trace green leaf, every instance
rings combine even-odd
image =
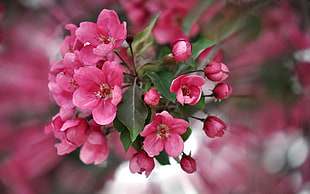
[[[122,101],[121,102],[118,106],[117,118],[127,127],[130,133],[130,137],[132,142],[134,141],[139,134],[143,129],[144,127],[146,117],[147,119],[148,112],[146,106],[142,100],[141,101],[142,90],[138,87],[135,85],[133,86],[128,88],[126,92],[123,95]]]
[[[167,99],[174,102],[176,99],[176,94],[170,92],[170,85],[173,79],[174,79],[172,74],[166,71],[162,71],[164,72],[157,73],[151,72],[147,72],[148,77],[150,78],[158,91]]]
[[[214,42],[207,39],[201,38],[203,39],[200,39],[194,43],[192,45],[192,56],[195,60],[200,55],[203,50],[214,45],[215,44]]]
[[[121,133],[120,138],[121,141],[123,145],[125,151],[127,152],[129,148],[132,143],[130,136],[129,130],[128,129],[124,124],[120,122],[118,118],[116,117],[113,122],[113,125],[116,130]]]
[[[185,141],[188,139],[192,132],[191,128],[188,127],[185,133],[181,135],[181,136],[184,142]]]
[[[155,156],[155,159],[162,165],[166,165],[170,164],[169,157],[165,151],[164,149],[163,151],[161,151],[159,155]]]
[[[204,1],[199,1],[196,6],[192,9],[191,10],[187,15],[184,20],[182,28],[183,32],[187,35],[190,35],[190,31],[192,27],[192,26],[197,20],[205,10],[210,3],[212,3],[213,0],[202,0]]]
[[[134,39],[132,43],[133,52],[135,56],[139,55],[145,51],[149,46],[153,44],[154,39],[152,33],[152,31],[159,16],[159,14],[158,14],[154,16],[149,24],[145,29],[141,31],[136,35],[135,35]]]
[[[254,40],[259,36],[261,29],[261,23],[260,19],[257,16],[251,15],[247,17],[244,25],[242,29],[243,29],[242,32],[244,32],[244,37],[242,38],[246,39],[244,40],[250,42]]]

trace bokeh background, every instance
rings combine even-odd
[[[310,2],[306,0],[269,0],[265,1],[253,0],[171,0],[167,2],[159,0],[5,0],[0,2],[0,193],[28,194],[47,193],[137,193],[176,193],[205,194],[214,193],[225,194],[268,193],[289,194],[293,193],[310,194],[310,75]],[[149,178],[129,172],[128,157],[124,152],[116,134],[108,136],[110,151],[109,159],[99,166],[83,164],[79,159],[77,151],[65,156],[57,156],[54,145],[56,141],[53,136],[44,134],[44,127],[58,111],[58,107],[53,100],[47,87],[50,64],[60,60],[60,46],[64,38],[69,32],[64,29],[65,24],[72,23],[77,25],[83,21],[95,21],[98,14],[103,8],[112,9],[118,13],[121,20],[127,22],[129,31],[133,35],[145,27],[152,16],[161,11],[161,15],[154,29],[155,40],[162,45],[170,45],[171,36],[182,33],[182,25],[195,17],[195,23],[191,29],[191,38],[204,37],[213,41],[221,39],[217,47],[223,52],[224,62],[230,69],[230,83],[233,88],[233,96],[219,104],[213,102],[207,103],[207,108],[224,118],[228,125],[228,129],[224,137],[213,139],[206,137],[202,131],[202,123],[191,120],[193,134],[185,145],[197,161],[197,172],[189,175],[182,171],[178,164],[171,161],[172,165],[157,167]]]

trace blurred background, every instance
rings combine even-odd
[[[160,0],[5,0],[0,2],[0,193],[26,194],[49,193],[73,193],[77,194],[92,193],[147,193],[222,194],[275,193],[282,194],[287,193],[310,194],[310,65],[310,2],[306,0],[186,0],[180,1],[172,0],[168,2]],[[207,108],[226,120],[228,127],[227,133],[221,138],[212,139],[205,136],[202,131],[202,123],[190,120],[194,133],[184,145],[197,161],[197,172],[189,175],[182,171],[179,165],[172,161],[170,166],[157,166],[148,179],[143,175],[131,174],[128,167],[128,157],[123,150],[117,134],[111,134],[108,138],[110,151],[109,158],[101,165],[86,165],[81,162],[76,151],[64,156],[57,156],[54,144],[58,141],[51,135],[44,134],[44,127],[58,111],[58,107],[53,100],[47,87],[50,64],[61,59],[60,45],[69,32],[63,28],[68,23],[78,24],[83,21],[95,21],[99,13],[103,8],[115,10],[119,15],[121,21],[126,21],[130,34],[135,34],[145,27],[155,13],[162,12],[154,29],[154,36],[157,43],[169,46],[172,36],[188,30],[193,41],[199,37],[203,37],[213,41],[218,41],[217,47],[223,54],[225,64],[230,68],[230,77],[229,81],[233,88],[233,96],[221,103],[208,102]]]

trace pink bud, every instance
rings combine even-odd
[[[227,66],[225,64],[215,61],[210,62],[212,63],[207,64],[205,68],[204,69],[204,73],[207,78],[212,81],[223,81],[227,79],[228,78],[228,74],[229,70]]]
[[[131,172],[134,173],[136,173],[143,174],[141,173],[145,171],[145,174],[147,178],[155,167],[154,159],[153,158],[148,156],[146,152],[143,150],[142,150],[134,154],[130,160],[129,167]]]
[[[196,163],[195,159],[194,159],[190,156],[188,156],[184,154],[183,153],[182,158],[180,162],[181,167],[184,171],[188,173],[192,173],[196,171]]]
[[[190,42],[186,40],[178,40],[172,44],[172,52],[175,61],[183,61],[187,59],[192,55],[191,50],[192,50],[192,46]]]
[[[147,92],[145,92],[144,97],[144,101],[147,105],[154,106],[158,104],[160,99],[160,96],[157,90],[153,89],[151,89]]]
[[[204,124],[203,129],[207,136],[212,137],[210,138],[218,137],[222,137],[224,134],[224,132],[227,128],[227,126],[223,121],[218,118],[214,116],[209,116],[204,122]]]
[[[213,90],[213,94],[215,98],[219,100],[227,98],[232,94],[232,87],[229,85],[225,83],[218,83]]]

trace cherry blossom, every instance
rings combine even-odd
[[[154,106],[158,104],[160,99],[160,96],[157,90],[153,89],[151,89],[147,92],[145,92],[144,97],[144,101],[147,105]]]
[[[231,95],[232,91],[232,87],[229,85],[225,83],[218,83],[214,88],[212,91],[213,91],[213,94],[215,98],[219,100],[227,98]]]
[[[95,123],[91,123],[90,131],[89,135],[86,141],[82,147],[80,151],[80,159],[86,164],[94,163],[95,164],[99,164],[103,162],[107,158],[109,153],[108,148],[107,141],[105,136],[100,130],[100,126]]]
[[[103,65],[101,70],[96,67],[91,66],[89,67],[82,67],[75,72],[74,78],[79,86],[73,94],[73,104],[82,109],[91,109],[94,119],[98,124],[105,125],[111,123],[114,119],[116,115],[117,108],[117,104],[121,101],[122,97],[122,92],[120,87],[123,82],[123,68],[114,62],[107,61]]]
[[[204,69],[204,73],[207,78],[212,81],[219,82],[225,81],[228,77],[229,70],[227,66],[225,64],[215,61],[213,61],[206,65],[206,67]]]
[[[144,127],[143,131],[139,134],[146,138],[143,142],[143,147],[150,157],[157,156],[164,148],[168,155],[173,157],[177,157],[178,155],[182,153],[184,145],[183,141],[180,135],[185,133],[189,123],[182,119],[173,118],[167,111],[163,111],[163,112],[155,114],[153,117],[153,121]]]
[[[220,119],[214,116],[208,116],[207,119],[204,120],[204,124],[203,129],[207,136],[212,137],[210,138],[218,137],[222,137],[224,135],[224,131],[227,129],[227,125]]]
[[[76,31],[76,35],[77,39],[81,41],[84,46],[81,50],[81,53],[87,54],[91,53],[95,55],[101,56],[105,56],[114,50],[120,47],[120,46],[124,41],[127,37],[126,22],[120,23],[117,13],[112,10],[103,9],[97,18],[97,23],[89,22],[84,22],[80,23],[80,27]]]
[[[172,51],[173,57],[175,61],[183,61],[187,59],[192,55],[191,50],[192,50],[192,46],[190,42],[185,40],[176,40],[172,45]]]
[[[130,160],[129,167],[131,172],[133,173],[137,173],[142,174],[144,171],[147,178],[155,167],[154,159],[153,158],[148,156],[146,152],[143,150],[140,151],[134,154]]]
[[[205,84],[205,79],[200,76],[196,75],[181,75],[172,81],[170,88],[170,92],[176,92],[176,95],[177,101],[183,105],[186,103],[186,104],[193,105],[197,103],[200,99],[201,98],[202,90],[201,86]]]
[[[192,173],[196,171],[196,163],[195,159],[190,156],[183,154],[180,162],[181,167],[184,171],[188,173]]]

